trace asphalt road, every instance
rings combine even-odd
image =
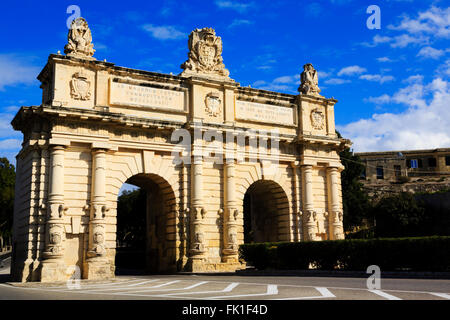
[[[377,290],[368,290],[365,278],[321,277],[275,276],[221,275],[213,274],[195,275],[178,274],[174,275],[118,276],[112,281],[95,282],[83,280],[77,282],[53,284],[29,283],[21,284],[7,282],[9,269],[3,268],[0,272],[0,299],[79,300],[91,299],[104,300],[140,300],[144,299],[157,300],[293,300],[412,300],[450,300],[450,280],[420,279],[381,279],[381,288]]]

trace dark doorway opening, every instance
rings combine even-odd
[[[282,188],[275,182],[267,180],[259,180],[250,186],[244,196],[243,211],[244,209],[244,243],[261,242],[274,242],[288,240],[289,233],[288,224],[288,200]]]
[[[175,229],[175,196],[169,184],[159,176],[139,174],[128,179],[126,183],[138,186],[137,190],[125,191],[119,196],[117,208],[117,222],[116,255],[115,262],[116,274],[147,274],[176,271]]]

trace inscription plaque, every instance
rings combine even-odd
[[[253,102],[238,100],[236,101],[235,115],[237,119],[258,122],[271,123],[275,124],[288,125],[295,125],[294,118],[294,108],[271,105]]]
[[[110,91],[110,105],[133,106],[137,106],[147,108],[152,108],[169,110],[180,111],[185,111],[185,93],[181,91],[162,89],[115,82],[111,82]]]

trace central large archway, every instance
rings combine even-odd
[[[250,185],[245,194],[243,203],[244,221],[244,243],[261,242],[289,241],[289,200],[284,191],[278,183],[270,180],[259,180]]]
[[[117,238],[116,257],[115,262],[117,275],[130,272],[149,273],[172,272],[177,270],[176,255],[176,244],[174,235],[176,224],[176,202],[175,195],[169,183],[163,178],[155,174],[137,174],[128,179],[125,183],[134,185],[141,188],[135,191],[134,199],[129,199],[129,203],[133,204],[133,208],[122,208],[118,204],[117,221]]]

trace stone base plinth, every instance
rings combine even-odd
[[[233,272],[241,269],[245,269],[245,265],[236,260],[226,262],[218,263],[213,263],[207,262],[202,259],[190,259],[186,267],[186,270],[192,272]]]
[[[226,255],[222,257],[222,262],[228,264],[237,264],[239,263],[239,259],[238,255],[234,254],[232,255]]]
[[[40,282],[53,282],[66,281],[70,278],[70,274],[67,271],[67,267],[63,261],[43,261],[41,265],[40,276]]]
[[[109,261],[105,260],[89,260],[83,264],[83,279],[96,280],[106,280],[111,279],[115,277],[114,266],[110,265]]]

